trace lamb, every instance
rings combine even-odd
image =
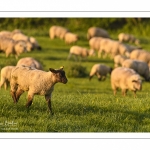
[[[31,57],[25,57],[23,58],[22,58],[18,61],[16,66],[22,66],[20,65],[28,66],[41,70],[43,70],[43,67],[41,63],[35,59]]]
[[[142,61],[129,59],[127,59],[123,62],[122,67],[125,67],[130,68],[134,70],[140,75],[147,81],[150,81],[150,75],[149,68],[147,63]]]
[[[46,102],[47,100],[48,108],[50,113],[53,114],[52,108],[51,105],[51,96],[54,89],[54,85],[59,82],[65,84],[66,84],[68,80],[67,79],[65,73],[62,66],[60,69],[56,69],[50,68],[48,72],[42,71],[43,70],[38,70],[34,68],[25,66],[17,66],[12,70],[11,75],[10,86],[11,90],[10,90],[12,98],[15,104],[16,103],[17,103],[21,95],[26,91],[28,92],[27,97],[27,101],[26,106],[28,109],[31,105],[34,97],[34,95],[38,95],[45,96]]]
[[[78,40],[78,36],[76,34],[69,32],[67,32],[64,37],[65,43],[68,44],[72,44],[77,42]]]
[[[114,66],[115,68],[121,66],[122,66],[123,62],[127,59],[129,58],[127,57],[119,54],[115,56],[114,59]]]
[[[100,43],[103,38],[101,37],[93,37],[89,40],[89,44],[90,48],[95,50],[96,51],[97,49],[97,52],[100,48]]]
[[[122,42],[128,42],[133,43],[137,45],[141,44],[140,43],[139,39],[137,39],[137,38],[130,34],[122,33],[121,32],[118,36],[119,41]]]
[[[95,74],[97,76],[99,81],[105,80],[107,76],[107,74],[111,74],[111,73],[113,69],[110,67],[104,64],[97,64],[93,65],[93,66],[90,72],[89,79],[90,81]]]
[[[130,54],[130,59],[143,61],[147,63],[150,68],[150,52],[149,52],[145,50],[140,50],[139,49],[132,51]]]
[[[16,59],[18,59],[18,56],[23,53],[27,51],[25,42],[20,40],[21,41],[15,41],[9,38],[4,37],[0,37],[0,50],[4,52],[6,54],[6,58],[7,57],[12,54],[15,55]]]
[[[79,56],[81,61],[81,58],[86,58],[86,57],[94,55],[94,50],[89,50],[86,48],[78,46],[72,46],[70,49],[69,56],[68,54],[68,59],[70,59],[72,55],[74,55],[76,60],[77,60],[78,55]]]
[[[135,98],[136,96],[136,92],[141,90],[142,88],[142,80],[139,74],[134,71],[133,69],[123,67],[119,67],[117,68],[116,68],[112,71],[111,76],[111,85],[113,92],[114,90],[114,95],[116,95],[117,90],[119,87],[122,91],[122,95],[125,96],[126,96],[128,90],[129,90],[133,91],[134,95]]]
[[[8,86],[9,82],[10,84],[11,73],[12,69],[16,67],[14,66],[6,66],[2,68],[1,71],[1,75],[0,88],[4,85],[4,89],[6,90]]]
[[[87,32],[87,39],[89,40],[93,37],[99,37],[110,38],[110,37],[107,31],[104,29],[97,27],[90,27]]]
[[[63,40],[65,36],[66,33],[70,31],[66,28],[59,26],[51,26],[49,30],[49,35],[51,39],[58,38],[62,39]]]

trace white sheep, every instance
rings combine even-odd
[[[128,57],[130,56],[130,52],[129,52],[127,47],[122,43],[118,42],[120,41],[115,41],[114,39],[113,44],[111,44],[111,56],[113,59],[116,55],[121,54],[119,55],[124,55]]]
[[[140,75],[147,81],[149,81],[150,79],[150,75],[149,68],[147,63],[142,61],[129,59],[127,59],[122,63],[122,67],[125,67],[130,68],[134,70]]]
[[[118,36],[119,41],[122,42],[128,42],[133,43],[137,45],[141,44],[140,43],[139,39],[136,38],[136,37],[131,34],[124,33],[120,33]]]
[[[12,54],[13,56],[14,54],[17,60],[18,58],[18,56],[23,53],[27,51],[25,42],[20,40],[21,41],[15,41],[9,38],[4,37],[0,37],[0,50],[4,52],[6,54],[6,58],[7,57]]]
[[[106,38],[102,38],[100,42],[98,53],[98,57],[101,57],[103,54],[103,58],[106,58],[107,56],[111,57],[111,53],[112,45],[114,44],[114,40],[113,40]]]
[[[66,28],[59,26],[51,26],[49,30],[49,35],[51,39],[57,38],[64,39],[65,35],[69,30]]]
[[[48,72],[43,71],[41,70],[33,69],[32,67],[22,66],[18,66],[13,69],[11,73],[10,88],[11,86],[11,95],[14,101],[14,103],[17,103],[21,95],[26,91],[28,91],[27,100],[26,106],[27,108],[31,106],[34,96],[34,95],[38,95],[45,96],[45,98],[47,102],[50,113],[53,114],[51,106],[51,96],[54,89],[54,85],[59,82],[62,83],[66,84],[67,83],[67,79],[65,75],[65,72],[62,67],[59,69],[54,69],[50,68]]]
[[[139,74],[134,71],[133,69],[123,67],[120,67],[116,68],[112,71],[111,76],[111,85],[113,92],[114,90],[114,95],[116,95],[117,90],[119,87],[122,91],[122,95],[126,96],[127,91],[129,90],[133,91],[134,95],[134,97],[136,97],[136,93],[137,91],[142,89],[142,80]]]
[[[97,76],[99,81],[104,80],[106,79],[107,75],[107,74],[111,74],[112,68],[104,64],[96,64],[92,66],[89,77],[89,79],[90,81],[95,74]]]
[[[115,56],[114,59],[114,66],[115,68],[121,66],[122,66],[123,62],[127,59],[129,58],[127,57],[119,54]]]
[[[130,59],[143,61],[147,63],[150,68],[150,52],[149,52],[146,50],[140,50],[139,49],[132,51],[130,54]]]
[[[6,66],[2,68],[1,71],[1,75],[0,88],[4,85],[5,90],[6,90],[10,82],[11,74],[12,69],[16,67],[14,66]]]
[[[110,38],[110,37],[107,31],[104,29],[97,27],[90,27],[87,32],[87,39],[89,40],[93,37],[99,37]]]
[[[64,37],[65,43],[68,44],[73,44],[77,42],[78,40],[78,35],[70,32],[67,32]]]
[[[20,66],[23,65],[33,67],[40,70],[43,70],[43,67],[41,63],[35,59],[31,57],[25,57],[23,58],[22,58],[18,61],[16,66]]]
[[[69,60],[73,54],[75,57],[74,57],[76,61],[78,56],[80,59],[83,58],[88,58],[86,57],[94,55],[94,50],[90,49],[92,50],[89,50],[86,48],[79,46],[72,46],[70,49],[68,57]]]
[[[17,41],[21,40],[26,42],[27,51],[29,51],[29,52],[33,50],[33,46],[31,42],[30,43],[30,38],[26,35],[22,33],[18,32],[14,34],[13,33],[12,39],[16,41]]]
[[[93,37],[89,40],[89,44],[90,48],[95,50],[96,51],[97,49],[97,52],[100,48],[100,43],[103,38],[101,37]]]

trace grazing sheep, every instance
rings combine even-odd
[[[72,46],[70,49],[69,56],[68,54],[68,59],[70,59],[72,55],[74,55],[76,60],[77,60],[78,55],[79,56],[81,60],[81,58],[86,58],[86,57],[94,55],[94,50],[89,50],[86,48],[85,48],[78,46]]]
[[[111,74],[112,68],[104,64],[97,64],[93,65],[93,66],[90,72],[89,79],[90,81],[95,74],[97,76],[99,81],[104,80],[106,79],[107,75],[107,74]]]
[[[10,88],[11,86],[11,95],[14,101],[14,103],[17,103],[21,95],[26,91],[28,91],[26,107],[29,108],[27,107],[31,106],[34,96],[35,95],[40,95],[45,96],[45,98],[47,102],[50,113],[53,114],[51,106],[51,96],[54,89],[54,85],[59,82],[62,83],[66,84],[67,83],[67,79],[65,75],[65,72],[62,67],[59,69],[54,69],[50,68],[48,72],[47,72],[40,70],[35,69],[31,67],[23,66],[18,66],[13,69],[11,73]]]
[[[1,71],[1,75],[0,88],[4,85],[5,90],[6,90],[8,85],[10,81],[11,73],[12,69],[16,67],[14,66],[6,66],[2,68]]]
[[[149,81],[150,79],[150,75],[149,68],[147,63],[142,61],[129,59],[127,59],[122,63],[122,67],[125,67],[130,68],[134,70],[140,75],[147,81]]]
[[[130,34],[122,33],[121,32],[118,36],[119,41],[122,42],[128,42],[133,43],[137,45],[141,44],[140,43],[139,39],[137,39],[137,38]]]
[[[18,59],[18,56],[22,53],[26,52],[27,48],[26,50],[26,46],[25,42],[20,40],[21,41],[15,41],[9,38],[4,37],[0,37],[0,50],[4,52],[6,54],[6,58],[7,57],[12,54],[15,55],[16,59]]]
[[[87,32],[87,39],[89,40],[93,37],[99,37],[110,38],[110,37],[107,31],[104,29],[97,27],[90,27]]]
[[[51,27],[50,27],[49,31],[49,35],[51,39],[57,38],[64,39],[65,35],[69,30],[63,27],[59,26],[53,26]]]
[[[41,50],[42,48],[34,37],[29,37],[29,41],[31,42],[33,50],[34,49],[36,49]]]
[[[115,68],[121,66],[122,66],[123,62],[127,59],[129,58],[127,57],[119,54],[115,56],[114,59],[114,66]]]
[[[112,46],[114,42],[115,41],[107,38],[102,38],[100,42],[98,54],[98,57],[101,57],[103,53],[103,57],[106,58],[107,56],[111,56],[111,52]]]
[[[35,59],[31,57],[24,57],[26,58],[22,58],[18,61],[16,66],[22,66],[20,65],[28,66],[41,70],[43,70],[43,68],[42,64]]]
[[[78,36],[76,34],[69,32],[67,32],[64,37],[65,43],[68,44],[72,44],[77,42],[78,40]]]
[[[17,41],[21,40],[26,42],[27,51],[29,51],[29,52],[33,50],[33,46],[31,42],[30,43],[30,38],[22,33],[18,32],[16,33],[12,36],[12,39],[16,41]]]
[[[95,50],[96,51],[97,49],[97,52],[100,48],[100,43],[103,38],[101,37],[93,37],[89,40],[89,44],[90,48]]]
[[[136,96],[136,94],[137,90],[141,90],[142,88],[142,81],[140,75],[133,70],[133,69],[123,67],[119,67],[117,68],[116,68],[112,71],[111,76],[111,82],[112,90],[114,91],[114,95],[116,95],[117,90],[119,87],[122,91],[122,95],[126,96],[127,90],[129,90],[133,91],[134,95],[135,98]]]
[[[150,52],[149,52],[145,50],[140,50],[138,49],[133,51],[130,53],[130,59],[137,60],[139,60],[147,63],[150,68]]]

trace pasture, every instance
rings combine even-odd
[[[89,82],[88,75],[92,66],[96,63],[103,63],[112,67],[113,67],[113,60],[109,58],[98,58],[97,55],[76,63],[74,59],[68,60],[67,59],[71,45],[66,45],[63,40],[57,39],[51,40],[47,34],[49,29],[47,29],[47,33],[43,34],[30,33],[34,36],[42,47],[41,51],[36,50],[31,52],[23,53],[19,58],[27,57],[28,56],[33,57],[41,62],[46,72],[51,68],[58,68],[63,66],[67,76],[69,66],[77,64],[86,67],[87,77],[77,78],[68,77],[68,84],[57,83],[52,94],[52,106],[54,113],[53,117],[47,113],[47,104],[43,96],[35,96],[32,105],[28,111],[25,106],[27,93],[24,93],[20,98],[18,104],[14,104],[10,94],[10,87],[8,90],[0,89],[0,132],[150,132],[150,83],[146,82],[143,82],[143,90],[137,92],[137,97],[134,99],[133,93],[129,91],[126,97],[122,96],[120,90],[115,97],[110,84],[110,76],[108,75],[105,81],[98,81],[96,76]],[[0,66],[1,68],[7,65],[16,65],[17,61],[13,56],[6,59],[4,53],[0,53]],[[87,33],[81,32],[78,33],[83,37],[75,44],[89,48],[87,39],[83,36]],[[149,42],[150,38],[145,36],[139,38],[143,41],[142,45],[144,49],[150,50]],[[113,35],[113,39],[117,38],[117,33]],[[29,35],[29,31],[25,31],[27,35]]]

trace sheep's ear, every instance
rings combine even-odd
[[[61,66],[60,69],[63,70],[64,66]]]
[[[49,72],[50,71],[54,73],[58,72],[54,69],[52,68],[49,68]]]

